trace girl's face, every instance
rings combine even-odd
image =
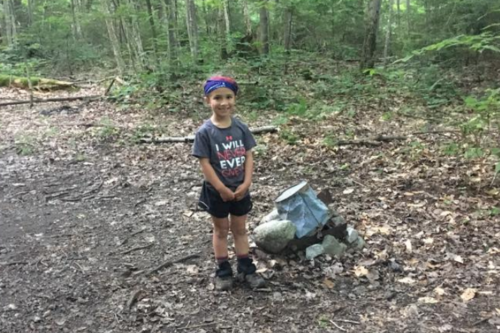
[[[215,115],[221,118],[229,117],[234,111],[235,101],[235,96],[234,92],[230,89],[226,88],[220,88],[215,90],[205,97],[205,100],[212,110]]]

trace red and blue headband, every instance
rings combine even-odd
[[[233,91],[236,96],[239,88],[235,80],[231,78],[223,76],[213,76],[207,80],[204,86],[204,92],[205,96],[207,96],[213,91],[220,88],[227,88]]]

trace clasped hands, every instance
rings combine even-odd
[[[232,190],[225,186],[220,190],[219,191],[221,197],[224,202],[233,201],[239,201],[244,198],[249,188],[249,185],[244,184],[240,184],[234,192]]]

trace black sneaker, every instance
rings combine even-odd
[[[253,263],[252,259],[248,258],[244,258],[242,259],[238,259],[238,265],[237,270],[239,279],[247,283],[250,288],[253,289],[263,288],[266,284],[266,282],[256,271],[256,267]]]
[[[231,266],[229,262],[227,261],[223,261],[225,262],[221,263],[216,271],[215,284],[215,289],[218,291],[226,291],[230,290],[233,286],[233,274]]]

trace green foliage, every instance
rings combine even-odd
[[[117,128],[112,122],[110,118],[104,117],[99,122],[101,126],[97,128],[96,135],[97,138],[101,141],[109,141],[115,139],[119,133],[119,128]]]
[[[21,135],[16,137],[15,142],[15,147],[16,153],[23,156],[32,155],[36,150],[36,141],[34,137],[27,135]]]
[[[498,89],[490,89],[486,91],[487,95],[479,99],[471,96],[465,98],[465,103],[473,112],[472,116],[463,123],[460,126],[464,136],[468,137],[472,137],[474,143],[479,144],[481,143],[485,133],[490,130],[494,123],[500,130],[500,88]]]
[[[283,129],[280,133],[280,138],[287,142],[287,143],[291,145],[295,145],[300,138],[290,130],[288,129]]]

